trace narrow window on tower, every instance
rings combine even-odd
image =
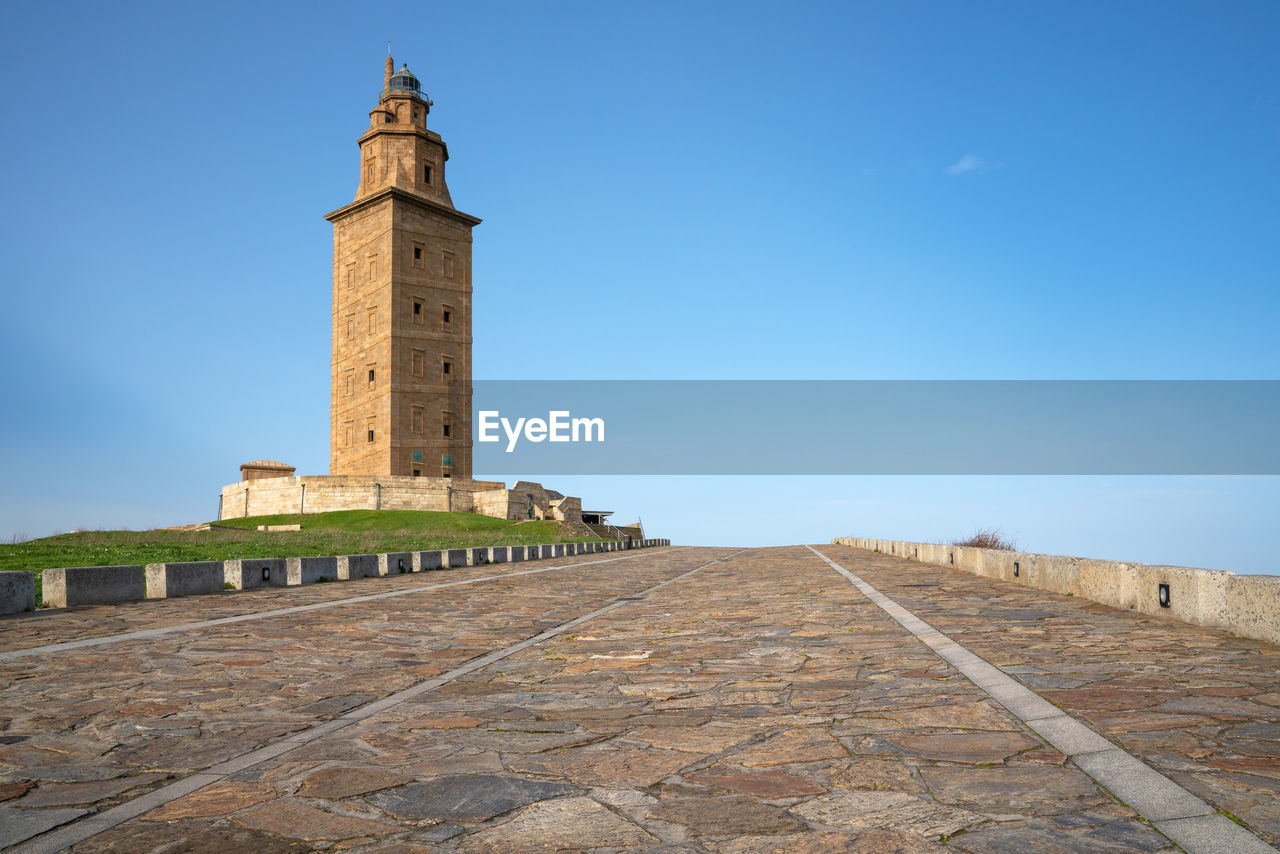
[[[451,383],[453,382],[451,361],[445,360],[442,365],[442,374],[443,378],[446,383]]]
[[[424,323],[424,319],[423,302],[420,300],[414,300],[412,304],[412,318],[414,323],[421,325]]]
[[[344,376],[344,389],[346,397],[354,394],[354,371],[347,371]]]
[[[415,242],[412,249],[412,256],[413,266],[420,269],[425,269],[425,249],[423,244]]]
[[[415,406],[411,408],[411,426],[412,432],[422,434],[424,426],[424,412],[423,407]]]
[[[454,278],[454,254],[447,251],[442,251],[442,273],[445,278]]]
[[[375,440],[375,426],[376,422],[374,418],[368,418],[366,424],[366,429],[367,443],[373,443]]]
[[[422,377],[424,373],[425,351],[420,349],[413,349],[411,352],[411,375],[417,377]]]
[[[452,421],[453,413],[449,410],[442,410],[442,433],[444,438],[450,438],[452,433]]]
[[[374,163],[369,163],[366,167],[366,186],[368,187],[372,186],[374,179]]]
[[[432,167],[429,165],[424,165],[424,176],[423,180],[425,184],[430,185],[432,182]]]
[[[442,456],[442,476],[448,478],[452,476],[452,471],[453,461],[451,455],[446,454]]]
[[[445,331],[450,331],[453,312],[452,306],[442,306],[442,329]]]
[[[368,369],[368,382],[371,387],[375,385],[375,369]]]

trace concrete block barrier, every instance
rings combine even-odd
[[[196,562],[156,563],[146,565],[146,598],[170,598],[217,593],[223,591],[226,579],[223,561],[201,561]]]
[[[494,563],[519,562],[671,544],[669,540],[647,539],[639,540],[455,549],[361,555],[247,559],[92,567],[53,568],[43,572],[43,602],[57,608],[216,593],[228,588],[238,590],[317,583],[322,580],[334,581]],[[1256,600],[1253,590],[1231,585],[1228,572],[1212,578],[1183,579],[1178,568],[1159,568],[1171,571],[1173,608],[1194,610],[1206,623],[1232,606],[1232,595],[1250,608],[1265,607],[1265,599]],[[35,609],[33,572],[0,572],[0,614]],[[969,555],[964,550],[961,563],[991,577],[1008,577],[1007,568],[1001,563],[996,569],[984,568],[993,556],[984,554]],[[1049,556],[1023,556],[1024,560]],[[1150,586],[1149,580],[1133,584]],[[857,540],[869,544],[882,541]]]
[[[375,554],[365,554],[363,555],[348,555],[336,557],[336,580],[351,580],[379,576],[379,556]]]
[[[272,559],[237,559],[224,561],[224,582],[231,585],[233,589],[241,590],[268,587],[280,587],[288,585],[287,562],[283,557]]]
[[[385,553],[377,555],[378,562],[377,567],[377,576],[392,576],[415,572],[413,554],[408,552],[401,553]]]
[[[1226,631],[1233,634],[1280,645],[1280,577],[1268,575],[1239,575],[1228,571],[1143,564],[1021,552],[1004,551],[902,541],[840,537],[834,543],[947,567],[1005,582],[1078,597],[1111,607]]]
[[[143,565],[119,565],[115,566],[46,569],[42,576],[42,599],[48,607],[59,608],[98,604],[110,604],[144,599],[146,591],[146,573]]]
[[[36,607],[34,573],[29,571],[2,571],[0,575],[0,615],[30,611],[34,611]]]
[[[337,556],[314,556],[308,557],[286,558],[287,585],[294,586],[316,583],[323,579],[330,581],[336,581],[338,576]]]

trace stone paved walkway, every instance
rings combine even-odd
[[[531,566],[487,567],[0,620],[0,651],[30,650],[0,666],[0,841],[66,824],[16,850],[58,850],[61,837],[77,852],[353,851],[386,854],[576,850],[677,852],[1176,851],[1167,838],[881,610],[808,548],[670,549],[556,560],[553,572],[476,581]],[[816,547],[908,609],[1269,842],[1280,842],[1280,648],[844,547]],[[41,645],[321,602],[331,607],[42,654]],[[469,579],[474,583],[343,605],[361,595]]]

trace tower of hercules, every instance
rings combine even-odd
[[[334,227],[331,386],[331,474],[471,478],[471,262],[472,228],[482,220],[455,210],[444,178],[448,151],[440,135],[426,128],[431,103],[406,65],[397,71],[388,55],[382,88],[367,131],[358,139],[360,175],[354,202],[325,215]]]

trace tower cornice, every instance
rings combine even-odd
[[[416,194],[394,186],[389,186],[324,215],[325,219],[332,222],[349,214],[370,206],[388,198],[393,198],[419,205],[441,215],[455,220],[469,226],[481,224],[481,219],[462,212],[427,197]]]

